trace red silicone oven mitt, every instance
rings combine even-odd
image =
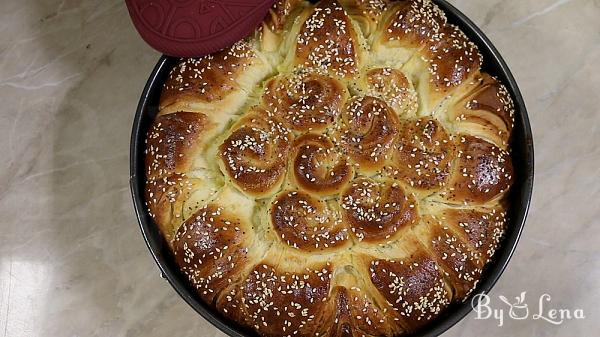
[[[153,48],[167,55],[182,57],[198,57],[209,54],[230,46],[252,33],[265,17],[275,0],[126,0],[127,6],[133,22],[136,28],[144,40]]]

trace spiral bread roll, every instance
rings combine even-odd
[[[497,79],[481,71],[482,58],[477,49],[458,28],[448,23],[443,12],[429,0],[323,0],[315,4],[299,0],[278,0],[255,35],[219,53],[198,59],[184,59],[173,69],[163,88],[159,114],[148,132],[146,148],[146,201],[148,210],[173,251],[174,258],[199,297],[229,319],[264,336],[396,336],[413,333],[435,319],[454,302],[464,301],[476,286],[485,267],[500,244],[507,225],[507,194],[514,181],[509,144],[514,122],[514,105],[508,91]]]
[[[295,144],[296,151],[293,157],[292,174],[292,180],[296,185],[309,192],[320,195],[327,195],[336,194],[353,179],[354,174],[353,168],[348,161],[345,156],[339,154],[335,148],[333,142],[328,138],[320,135],[310,134],[306,134],[298,139]]]
[[[357,96],[348,101],[341,115],[338,135],[334,137],[351,159],[358,169],[368,172],[375,172],[384,166],[393,149],[399,127],[398,119],[396,114],[386,103],[379,99],[371,96],[361,97]]]
[[[314,130],[321,131],[331,125],[335,119],[340,113],[343,103],[348,95],[344,86],[340,81],[333,77],[316,72],[303,69],[295,73],[283,75],[268,82],[262,98],[263,103],[270,112],[285,123],[292,130],[301,132]]]
[[[270,194],[277,190],[283,181],[287,164],[287,157],[291,147],[290,143],[293,139],[292,133],[280,123],[269,117],[267,113],[260,108],[254,107],[255,112],[248,113],[239,119],[228,138],[219,146],[220,163],[222,163],[222,171],[227,173],[232,182],[246,193],[257,196],[264,196]]]

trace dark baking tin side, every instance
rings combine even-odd
[[[471,40],[478,45],[484,59],[483,69],[501,80],[508,88],[515,102],[516,110],[516,120],[512,142],[512,156],[515,168],[516,180],[510,195],[511,204],[509,227],[502,245],[491,262],[485,269],[481,280],[473,294],[465,301],[454,305],[443,313],[439,318],[413,336],[438,336],[464,318],[471,310],[471,298],[477,294],[488,293],[505,269],[515,249],[521,235],[529,208],[533,188],[534,172],[534,153],[532,133],[524,101],[517,85],[508,67],[488,38],[463,14],[444,0],[434,0],[446,13],[449,21],[459,26]],[[162,56],[154,69],[145,87],[137,109],[133,127],[130,152],[130,183],[135,209],[143,236],[152,255],[159,267],[161,276],[167,280],[182,298],[202,316],[222,331],[232,337],[257,337],[256,333],[227,320],[199,299],[175,264],[167,244],[162,237],[144,205],[144,188],[145,180],[144,165],[145,135],[158,110],[158,104],[162,85],[178,59]]]

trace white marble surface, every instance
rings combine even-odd
[[[223,336],[187,306],[161,277],[141,238],[133,212],[128,185],[128,154],[131,125],[139,94],[159,55],[146,46],[137,36],[129,21],[123,0],[2,0],[0,6],[0,139],[0,299],[0,336],[8,337],[65,336]],[[502,328],[493,320],[476,320],[473,312],[444,336],[593,336],[600,330],[600,229],[600,0],[453,0],[454,4],[481,26],[504,55],[520,85],[527,102],[535,135],[537,176],[531,212],[520,244],[507,270],[491,294],[496,307],[503,308],[496,296],[503,295],[512,298],[527,290],[527,301],[537,313],[537,301],[541,293],[552,294],[552,308],[583,308],[586,318],[556,326],[540,320],[505,320]]]

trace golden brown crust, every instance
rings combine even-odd
[[[233,294],[228,295],[230,299],[222,302],[221,306],[228,311],[227,315],[235,317],[244,318],[244,323],[254,328],[263,336],[314,336],[316,331],[320,329],[319,323],[327,313],[324,309],[329,298],[331,277],[332,270],[330,265],[326,264],[311,267],[299,272],[288,272],[266,263],[259,263],[249,274],[238,289],[233,290]]]
[[[362,54],[359,50],[358,36],[344,8],[335,0],[321,0],[314,8],[308,19],[304,23],[298,35],[294,65],[326,71],[341,77],[351,77],[359,72]]]
[[[401,132],[399,138],[389,170],[393,176],[415,189],[429,193],[440,190],[446,183],[455,154],[455,143],[453,138],[438,120],[430,118],[422,119],[405,121],[401,128]]]
[[[160,103],[160,108],[163,114],[175,111],[201,108],[205,111],[212,110],[220,111],[224,108],[237,108],[234,96],[246,96],[249,90],[268,73],[269,67],[259,55],[254,47],[246,41],[240,41],[231,47],[210,55],[195,59],[184,59],[173,69],[163,87]]]
[[[391,181],[378,182],[367,178],[358,178],[342,195],[341,203],[345,222],[350,227],[352,232],[360,241],[364,240],[368,242],[389,241],[399,230],[416,222],[418,218],[416,201],[413,196],[406,193],[398,183]]]
[[[252,196],[263,197],[273,194],[282,183],[285,176],[287,161],[293,139],[293,135],[280,123],[269,117],[267,113],[260,108],[255,108],[254,113],[249,113],[239,121],[231,134],[219,147],[219,156],[225,173],[240,190]]]
[[[453,95],[460,95],[461,90],[475,80],[480,72],[482,58],[477,47],[467,38],[463,32],[454,25],[446,23],[446,18],[443,12],[430,0],[410,0],[399,2],[395,7],[396,11],[390,16],[386,31],[382,34],[376,47],[383,50],[378,53],[382,57],[404,63],[403,68],[412,76],[418,78],[421,108],[420,113],[430,113],[446,98]]]
[[[476,45],[468,39],[462,31],[457,27],[453,25],[448,25],[432,36],[429,40],[426,52],[422,55],[427,64],[430,75],[430,81],[436,91],[447,92],[461,84],[471,77],[480,69],[482,58]]]
[[[448,119],[454,120],[458,128],[462,131],[467,131],[471,134],[480,136],[490,140],[499,146],[505,149],[508,145],[510,135],[514,126],[514,104],[505,86],[489,75],[483,73],[481,82],[474,91],[456,103],[456,108],[448,111]]]
[[[376,68],[372,69],[367,72],[367,86],[369,90],[369,94],[382,99],[391,107],[395,110],[398,115],[413,115],[416,111],[418,105],[417,100],[417,95],[410,81],[401,70],[386,67],[384,68]]]
[[[267,110],[282,121],[293,130],[301,132],[322,130],[331,125],[343,106],[348,94],[345,86],[336,79],[328,75],[306,70],[299,70],[291,74],[282,75],[271,80],[267,84],[262,99]]]
[[[410,0],[406,1],[399,1],[394,8],[393,13],[386,24],[381,43],[387,44],[398,45],[407,48],[418,48],[424,45],[427,41],[441,30],[446,23],[446,15],[434,4],[428,0]]]
[[[164,88],[158,117],[147,134],[146,173],[146,206],[173,251],[176,261],[200,298],[231,320],[256,331],[261,336],[352,336],[387,337],[411,334],[441,315],[452,303],[465,300],[480,280],[482,271],[500,245],[507,225],[507,193],[514,180],[508,145],[514,122],[514,105],[505,87],[496,79],[480,71],[481,57],[476,48],[458,28],[447,23],[444,13],[430,0],[323,0],[316,5],[300,0],[279,0],[255,35],[230,49],[201,59],[185,60],[174,69]]]
[[[483,204],[492,201],[507,192],[514,179],[512,161],[508,152],[482,139],[470,136],[462,135],[457,137],[457,158],[447,187],[442,193],[444,198],[452,202],[468,204]]]
[[[322,195],[329,195],[334,194],[342,190],[354,177],[354,170],[343,155],[340,155],[334,147],[333,142],[328,138],[320,135],[310,134],[306,134],[295,141],[295,149],[292,162],[292,177],[294,182],[301,188],[315,194]]]
[[[179,225],[183,222],[183,203],[188,199],[192,192],[200,186],[200,181],[187,175],[194,165],[194,159],[203,149],[203,135],[213,132],[214,126],[203,113],[179,112],[157,117],[147,134],[146,141],[146,154],[145,161],[147,181],[145,190],[146,206],[168,242],[172,240],[174,233]]]
[[[448,279],[455,298],[465,298],[472,292],[478,281],[481,275],[481,265],[476,253],[461,239],[460,235],[433,216],[428,216],[424,218],[426,226],[422,230],[427,232],[422,237],[424,245],[430,249],[434,258],[441,267],[443,273]]]
[[[271,30],[277,32],[282,31],[292,18],[291,14],[298,8],[303,4],[304,0],[277,0],[271,9],[268,16],[265,20],[264,24]]]
[[[494,254],[502,239],[505,231],[507,218],[505,210],[500,205],[494,208],[470,209],[447,209],[436,215],[437,220],[443,224],[452,227],[453,231],[462,236],[462,241],[469,244],[470,250],[474,252],[481,265],[488,263]]]
[[[271,222],[280,239],[289,246],[304,251],[309,251],[324,250],[341,246],[349,242],[348,231],[343,225],[336,211],[330,209],[324,201],[315,198],[305,192],[291,191],[286,191],[277,196],[271,207]]]
[[[389,1],[387,0],[340,0],[340,2],[353,20],[357,22],[360,26],[363,34],[368,37],[374,32],[375,32],[384,13],[388,5]]]
[[[196,154],[202,151],[202,135],[213,127],[205,114],[189,112],[176,112],[178,113],[160,116],[154,121],[146,137],[146,166],[147,170],[146,174],[148,178],[158,178],[170,175],[174,173],[183,173],[188,171],[193,163],[194,157]]]
[[[384,166],[386,161],[391,155],[399,128],[397,116],[393,110],[382,100],[374,97],[366,96],[354,98],[347,103],[341,115],[341,126],[339,131],[335,138],[340,144],[359,169],[366,172],[373,172],[379,170]]]
[[[239,272],[247,261],[248,245],[252,244],[248,241],[246,231],[251,231],[250,226],[226,211],[223,207],[211,204],[199,210],[180,227],[174,239],[173,250],[177,263],[190,282],[196,289],[199,295],[204,301],[211,303],[223,288],[231,283],[239,277]]]
[[[345,337],[376,336],[388,336],[394,334],[387,316],[384,311],[377,308],[368,295],[359,288],[355,287],[348,288],[339,286],[333,290],[335,301],[335,311],[336,315],[333,321],[333,325],[325,336]]]
[[[414,253],[410,258],[397,261],[378,259],[372,261],[369,268],[373,284],[384,298],[404,328],[410,332],[415,331],[437,317],[451,302],[451,294],[445,283],[444,278],[439,266],[426,252],[421,249]]]
[[[146,202],[146,206],[148,207],[149,213],[156,222],[161,232],[168,242],[171,242],[177,229],[184,220],[183,203],[188,200],[193,191],[197,189],[201,186],[201,180],[189,177],[184,174],[173,173],[169,175],[147,179],[145,192]]]

